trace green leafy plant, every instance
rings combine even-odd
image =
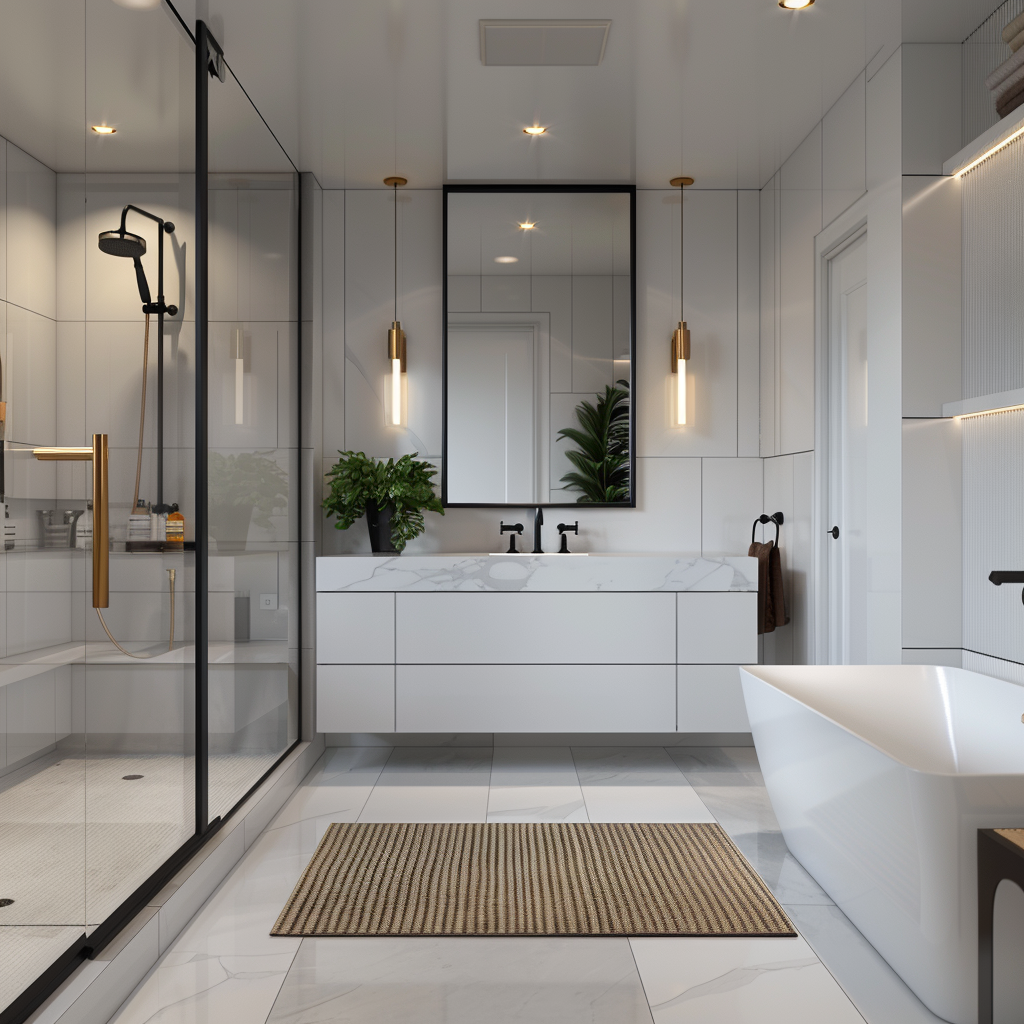
[[[208,455],[209,505],[219,507],[253,507],[252,522],[263,528],[269,528],[271,524],[270,516],[273,512],[287,508],[288,480],[287,473],[265,452],[242,453],[226,455],[211,450]]]
[[[340,458],[326,475],[331,491],[321,504],[330,516],[337,516],[336,529],[345,530],[363,516],[369,505],[383,511],[389,504],[395,508],[391,521],[392,541],[398,551],[402,551],[408,542],[423,532],[425,527],[423,511],[434,511],[444,516],[444,509],[433,488],[432,478],[438,470],[427,461],[416,461],[417,453],[385,461],[369,457],[361,452],[339,452]]]
[[[629,382],[620,379],[615,387],[608,385],[595,404],[583,400],[574,411],[580,428],[570,427],[559,430],[558,439],[566,438],[574,442],[579,448],[565,453],[576,469],[561,478],[567,489],[581,491],[576,503],[601,503],[626,501],[629,495]]]

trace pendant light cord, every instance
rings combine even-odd
[[[393,186],[394,208],[394,317],[394,321],[398,322],[397,311],[397,186],[397,181]]]
[[[684,228],[685,182],[680,182],[680,196],[681,200],[680,207],[680,322],[685,321],[684,306]]]

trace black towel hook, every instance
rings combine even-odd
[[[776,527],[775,547],[778,548],[779,540],[780,527],[784,522],[784,512],[778,511],[769,516],[762,513],[754,522],[752,529],[752,534],[751,543],[754,543],[756,539],[756,530],[758,525],[766,525],[772,522]]]

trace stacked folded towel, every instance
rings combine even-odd
[[[1024,13],[1009,23],[1002,31],[1002,38],[1011,48],[1012,56],[987,77],[985,84],[993,94],[998,115],[1002,118],[1024,103]]]

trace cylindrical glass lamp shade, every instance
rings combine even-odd
[[[679,426],[686,425],[687,419],[687,382],[686,367],[690,354],[690,333],[685,322],[680,321],[677,329],[673,332],[672,343],[672,371],[675,378],[675,398],[674,423]]]
[[[404,379],[406,371],[406,339],[400,323],[395,320],[388,332],[388,354],[390,365],[388,388],[388,408],[386,412],[386,422],[393,426],[402,426],[404,417]]]

